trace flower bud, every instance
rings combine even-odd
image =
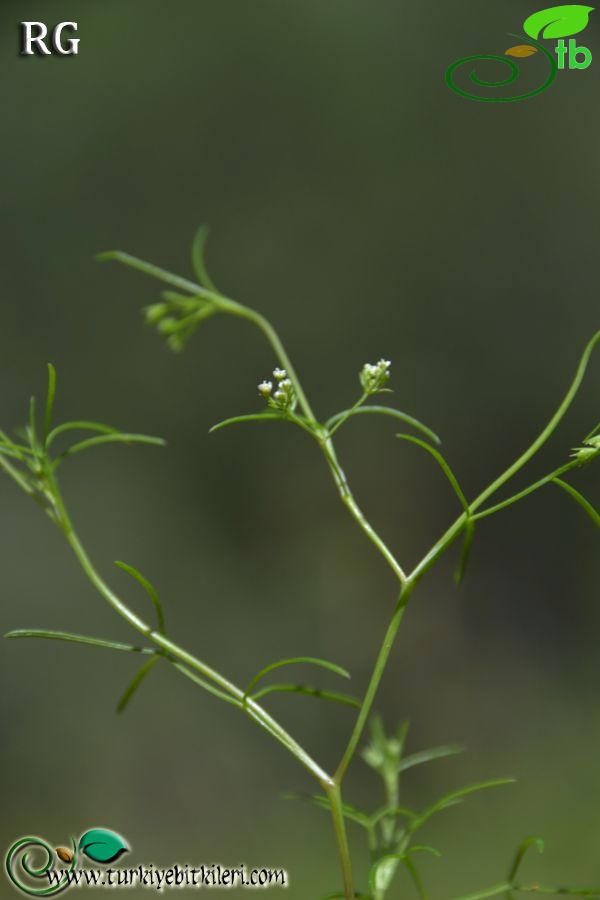
[[[365,364],[359,374],[359,379],[363,389],[366,394],[372,394],[377,392],[383,388],[388,381],[390,376],[389,371],[391,364],[389,360],[380,359],[377,364]]]
[[[144,311],[146,323],[150,325],[154,325],[158,323],[168,311],[168,304],[164,303],[156,303],[145,308]]]
[[[160,333],[166,335],[173,335],[179,328],[179,322],[175,318],[171,317],[165,317],[160,320],[157,324],[157,328]]]

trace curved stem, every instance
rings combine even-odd
[[[349,510],[356,522],[385,559],[402,585],[408,580],[406,574],[394,555],[379,535],[371,525],[356,501],[348,484],[345,474],[338,461],[333,444],[330,438],[326,438],[319,441],[327,462],[332,473],[342,501]]]
[[[402,584],[406,581],[406,575],[396,558],[371,525],[360,508],[353,495],[337,458],[330,432],[318,427],[314,430],[304,427],[313,435],[321,446],[342,500],[363,531],[384,557]],[[219,295],[221,308],[225,311],[246,319],[256,325],[264,335],[271,346],[279,363],[287,372],[293,382],[300,408],[308,420],[316,423],[315,416],[289,356],[276,331],[266,318],[254,310],[228,298],[224,298]]]
[[[314,421],[315,417],[294,367],[276,331],[267,319],[261,314],[250,308],[228,298],[221,298],[221,305],[225,311],[246,319],[255,324],[264,335],[271,346],[279,363],[287,372],[294,386],[300,407],[307,418]]]
[[[291,735],[256,702],[248,698],[244,701],[244,691],[238,687],[224,676],[152,628],[132,611],[128,607],[112,590],[101,577],[92,563],[74,529],[54,475],[50,473],[47,477],[51,483],[59,517],[59,524],[83,570],[92,584],[117,613],[131,626],[150,640],[172,658],[198,672],[243,706],[250,718],[282,744],[313,777],[326,789],[333,784],[333,779],[295,740]]]
[[[562,402],[554,415],[540,434],[525,452],[487,488],[481,493],[471,505],[471,510],[474,511],[520,470],[538,451],[546,442],[553,433],[567,412],[579,389],[592,353],[596,345],[600,340],[600,331],[598,331],[586,345],[574,378]]]
[[[341,784],[358,746],[368,719],[398,631],[414,586],[407,583],[402,589],[395,609],[376,660],[375,665],[353,731],[334,776],[336,783]]]
[[[592,353],[595,347],[600,341],[600,331],[598,331],[587,344],[582,355],[573,380],[562,402],[546,426],[525,452],[469,505],[470,515],[474,519],[473,513],[528,462],[547,441],[561,421],[572,403],[579,389]],[[409,583],[416,583],[451,544],[465,526],[469,517],[466,512],[457,518],[417,565],[407,578]],[[530,488],[508,499],[513,502],[530,493]],[[545,478],[533,485],[533,490],[545,484]],[[509,503],[498,504],[492,511],[496,511]],[[479,518],[492,513],[487,509]],[[572,462],[567,467],[572,468]]]

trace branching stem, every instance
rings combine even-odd
[[[153,628],[130,609],[99,575],[74,529],[57,483],[55,469],[48,456],[48,447],[61,428],[50,431],[55,387],[55,373],[51,366],[42,444],[36,438],[35,409],[32,401],[29,429],[29,437],[34,464],[39,465],[48,493],[40,498],[36,482],[31,482],[8,461],[7,456],[22,461],[21,453],[29,453],[28,448],[17,448],[0,432],[5,451],[0,457],[0,465],[28,494],[41,503],[61,529],[87,577],[98,592],[125,621],[154,645],[157,653],[188,678],[247,713],[251,719],[280,743],[321,785],[329,801],[339,857],[346,900],[355,898],[341,787],[359,745],[409,601],[418,582],[465,528],[517,502],[553,480],[576,496],[582,505],[588,502],[558,477],[578,465],[578,460],[567,463],[523,490],[489,508],[477,512],[492,496],[528,463],[553,433],[569,408],[579,388],[593,349],[600,340],[600,332],[596,333],[585,349],[571,385],[559,407],[546,426],[524,453],[469,504],[445,460],[438,451],[418,439],[412,439],[434,455],[449,478],[463,506],[462,512],[408,575],[364,514],[354,497],[335,451],[333,435],[349,417],[359,409],[369,395],[368,389],[351,408],[323,425],[318,422],[291,361],[275,329],[263,315],[223,295],[213,287],[204,270],[201,244],[196,259],[204,287],[124,253],[104,254],[105,259],[115,259],[187,293],[190,297],[167,293],[167,299],[184,305],[185,315],[180,324],[191,329],[206,316],[221,312],[248,320],[259,329],[269,344],[279,365],[287,372],[302,415],[295,415],[292,405],[282,413],[312,435],[322,451],[342,501],[360,528],[385,560],[400,583],[400,593],[378,654],[350,737],[334,775],[329,775],[285,729],[254,699],[224,676]],[[519,886],[511,882],[496,886],[464,900],[478,900],[512,890],[550,892],[544,888]],[[71,452],[100,442],[116,439],[109,434],[76,444]],[[393,791],[388,800],[388,806],[396,807],[398,798]],[[177,321],[170,319],[162,324],[169,329]],[[91,423],[72,423],[62,428],[86,425]],[[121,439],[142,438],[134,435],[120,435]],[[371,828],[369,841],[373,846],[374,832]]]

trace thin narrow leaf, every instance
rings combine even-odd
[[[454,574],[454,579],[456,584],[460,584],[464,577],[469,560],[475,531],[475,527],[473,519],[470,515],[467,519],[465,527],[465,536],[463,542],[458,564]]]
[[[424,852],[434,856],[438,858],[442,855],[440,851],[430,845],[420,845],[412,845],[404,851],[404,855],[409,855],[413,853]]]
[[[18,444],[13,447],[8,445],[3,442],[0,442],[0,453],[10,458],[15,459],[21,462],[25,462],[24,457],[22,450],[18,449]],[[24,450],[27,452],[31,453],[31,451]]]
[[[445,745],[418,752],[405,757],[400,763],[398,771],[402,772],[415,766],[432,761],[459,754],[464,752],[465,748],[460,745]]]
[[[578,491],[568,483],[559,478],[553,478],[552,482],[560,487],[565,491],[576,501],[592,520],[596,527],[600,527],[600,514],[586,498]]]
[[[119,714],[123,712],[142,683],[154,666],[159,660],[159,656],[155,655],[143,663],[134,677],[122,695],[117,705],[117,711]]]
[[[443,796],[430,806],[420,813],[410,827],[412,832],[420,827],[436,813],[458,802],[462,801],[466,796],[485,790],[510,784],[515,782],[515,778],[503,778],[485,781],[466,786]]]
[[[402,852],[386,854],[378,859],[371,868],[369,879],[369,885],[374,892],[382,887],[378,880],[378,874],[384,865],[396,864],[400,861],[405,862],[412,853],[421,852],[426,852],[437,857],[441,856],[440,851],[428,845],[412,845]]]
[[[498,884],[484,890],[457,898],[455,900],[486,900],[493,897],[498,896],[514,889],[514,885],[507,883],[501,883],[503,884]]]
[[[288,793],[283,795],[283,799],[292,800],[298,800],[309,803],[322,809],[327,811],[331,811],[331,805],[329,799],[324,795],[315,794],[315,795],[296,793]],[[342,810],[344,817],[368,830],[371,828],[371,820],[367,813],[349,804],[343,803]]]
[[[399,410],[388,407],[376,405],[367,405],[340,412],[330,418],[325,424],[326,429],[329,429],[342,419],[346,418],[350,418],[360,414],[376,414],[389,416],[402,421],[420,431],[436,443],[441,445],[441,440],[436,433],[417,419]]]
[[[152,584],[136,568],[121,561],[116,561],[115,565],[135,579],[144,589],[150,598],[155,608],[158,622],[158,629],[161,634],[166,634],[165,627],[165,621],[164,614],[160,600],[156,591]]]
[[[182,664],[171,661],[174,668],[186,677],[209,693],[229,704],[241,709],[243,704],[234,697],[221,690],[202,678]]]
[[[47,442],[47,446],[50,446],[57,437],[66,432],[74,430],[78,430],[98,432],[104,434],[115,434],[119,433],[118,429],[101,423],[90,421],[71,421],[62,424],[53,429],[48,435]]]
[[[414,862],[409,855],[404,855],[403,861],[411,877],[420,900],[428,900],[428,896],[424,886],[423,882]]]
[[[403,816],[409,819],[413,819],[417,817],[417,813],[408,807],[400,806],[395,807],[385,806],[375,812],[371,817],[371,823],[373,826],[379,823],[383,818]]]
[[[424,449],[433,456],[438,463],[454,491],[465,512],[467,519],[465,529],[465,536],[459,562],[454,576],[456,583],[460,583],[464,576],[468,562],[474,534],[474,527],[469,504],[452,470],[440,452],[435,448],[416,437],[405,434],[398,434],[397,437],[415,444]]]
[[[0,430],[0,443],[7,448],[24,455],[28,455],[33,456],[34,454],[31,448],[23,444],[16,444],[4,431]]]
[[[205,225],[198,229],[194,238],[192,248],[192,260],[195,273],[201,285],[211,291],[216,292],[217,290],[215,285],[208,273],[205,262],[205,248],[209,233],[209,228]]]
[[[283,659],[270,664],[265,667],[258,672],[249,683],[244,693],[244,699],[250,695],[258,683],[269,673],[285,666],[300,664],[306,664],[325,669],[346,678],[350,679],[350,673],[346,670],[338,665],[323,659],[305,656],[296,657]]]
[[[39,501],[39,498],[34,488],[25,476],[1,455],[0,456],[0,466],[24,491],[29,496]]]
[[[122,251],[109,251],[97,255],[96,259],[101,262],[108,261],[115,261],[134,269],[140,271],[149,276],[195,295],[205,296],[209,299],[214,299],[214,294],[207,291],[193,282],[169,272],[157,266]]]
[[[440,452],[435,448],[420,439],[408,434],[396,434],[397,437],[419,446],[428,452],[438,463],[452,487],[462,506],[464,511],[469,515],[469,504],[455,476],[450,467]]]
[[[257,701],[266,696],[273,693],[299,693],[308,696],[360,709],[361,703],[358,699],[343,693],[317,688],[303,684],[285,683],[281,683],[268,686],[251,695],[251,699]]]
[[[525,838],[518,848],[507,879],[512,883],[516,876],[525,855],[531,847],[535,847],[541,855],[544,851],[544,841],[538,837],[532,836]]]
[[[121,432],[113,434],[104,434],[84,440],[73,445],[57,457],[56,464],[68,457],[85,450],[99,445],[111,443],[119,443],[130,444],[139,443],[157,446],[165,446],[165,441],[160,438],[138,434],[126,434]]]
[[[58,640],[89,645],[121,651],[134,652],[144,654],[156,654],[153,649],[147,648],[75,634],[67,632],[38,629],[18,629],[7,633],[3,636],[10,639],[19,638],[33,638]]]
[[[287,417],[284,413],[270,412],[265,412],[263,413],[242,415],[226,419],[216,424],[209,429],[209,433],[215,432],[229,425],[254,421],[267,421],[272,420],[283,421],[287,421]]]
[[[596,433],[600,431],[600,424],[599,422],[585,438],[584,437],[583,443],[585,443],[590,440],[590,439],[596,435]]]
[[[34,396],[30,397],[29,412],[29,438],[32,448],[36,453],[37,447],[36,417],[36,400]]]
[[[56,389],[56,371],[53,365],[49,363],[48,366],[48,383],[45,413],[44,442],[44,447],[46,446],[51,427]]]

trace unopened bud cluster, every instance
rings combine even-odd
[[[286,370],[276,367],[273,371],[273,376],[274,382],[271,380],[265,380],[258,385],[259,394],[267,403],[269,407],[285,412],[289,412],[293,411],[296,405],[296,394],[292,383],[287,374]]]
[[[155,327],[159,333],[165,336],[169,347],[176,352],[181,351],[201,321],[214,314],[217,310],[213,304],[199,297],[189,297],[168,291],[163,294],[163,301],[149,306],[144,309],[146,323]]]
[[[388,360],[381,359],[375,364],[365,364],[359,374],[360,383],[365,393],[369,395],[376,393],[384,388],[389,380],[391,362]]]
[[[575,448],[571,456],[581,463],[588,463],[600,455],[600,434],[597,434],[583,441],[584,446],[579,448]]]

